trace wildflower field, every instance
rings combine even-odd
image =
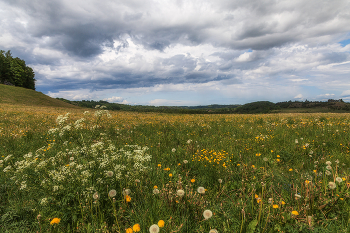
[[[0,109],[0,232],[9,232],[172,232],[350,232],[350,158],[350,114],[306,114],[232,115],[184,115],[151,113],[109,112],[100,106],[95,109],[70,109],[47,107],[33,107],[3,104]]]

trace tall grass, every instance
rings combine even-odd
[[[2,108],[0,112],[1,161],[0,186],[0,224],[4,232],[155,232],[195,232],[320,232],[324,231],[347,232],[349,228],[349,161],[349,114],[291,114],[269,115],[189,115],[147,114],[111,112],[99,108],[89,112],[73,110],[67,115],[63,109],[58,112],[35,108]]]

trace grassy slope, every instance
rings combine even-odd
[[[40,92],[20,87],[9,86],[1,84],[0,85],[0,104],[22,105],[31,106],[50,106],[54,107],[73,108],[81,108],[64,102],[63,101],[52,98]]]

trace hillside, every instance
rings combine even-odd
[[[75,108],[79,108],[79,107],[62,101],[57,99],[52,98],[42,93],[33,90],[20,87],[11,86],[0,84],[0,104],[26,105],[27,106],[50,106],[54,107]]]

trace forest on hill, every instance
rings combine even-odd
[[[0,49],[0,83],[3,84],[16,86],[25,88],[35,90],[35,80],[34,76],[35,76],[34,72],[32,68],[27,66],[24,60],[17,57],[13,58],[10,50],[6,52]]]
[[[109,110],[133,111],[138,112],[158,112],[169,113],[192,114],[262,114],[269,113],[290,112],[288,111],[299,112],[346,112],[350,111],[350,103],[346,103],[342,100],[336,100],[330,99],[326,102],[318,101],[289,101],[274,103],[267,101],[260,101],[249,103],[242,105],[219,105],[217,104],[201,106],[159,106],[137,105],[130,105],[114,103],[110,103],[102,100],[98,101],[90,100],[72,101],[61,98],[56,98],[58,99],[77,106],[89,108],[95,108],[96,105],[105,106]]]

